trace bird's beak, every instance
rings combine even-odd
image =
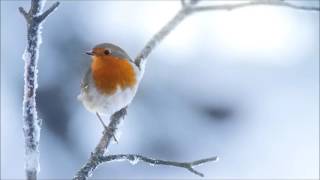
[[[95,54],[91,51],[87,51],[87,52],[84,53],[91,56]]]

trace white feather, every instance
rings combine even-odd
[[[88,87],[87,91],[82,90],[78,97],[78,98],[83,104],[87,110],[93,113],[98,113],[102,115],[111,115],[122,108],[130,104],[136,93],[140,79],[140,72],[136,66],[132,63],[130,62],[134,68],[136,74],[137,82],[134,86],[130,88],[122,89],[118,86],[117,90],[114,94],[110,95],[101,94],[96,88],[91,73],[90,75]]]

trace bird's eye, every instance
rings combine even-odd
[[[104,52],[105,55],[110,55],[111,53],[112,52],[108,49],[107,48]]]

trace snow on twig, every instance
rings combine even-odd
[[[151,158],[136,154],[118,154],[116,155],[110,155],[97,158],[100,163],[114,161],[120,161],[127,160],[133,165],[137,164],[140,160],[141,161],[145,162],[152,166],[159,165],[164,165],[177,167],[184,168],[197,175],[202,177],[205,175],[195,170],[194,167],[209,162],[213,162],[218,160],[218,157],[216,156],[208,158],[198,160],[190,162],[181,162],[171,161],[156,159]]]
[[[41,43],[41,24],[46,16],[41,19],[36,18],[44,16],[41,13],[44,5],[44,1],[40,0],[31,0],[31,7],[28,13],[21,7],[19,7],[19,10],[26,20],[27,24],[27,46],[23,54],[23,60],[25,61],[24,76],[24,86],[23,109],[23,128],[25,140],[25,167],[27,179],[35,180],[40,170],[39,157],[39,145],[41,125],[41,120],[37,117],[36,102],[36,90],[38,86],[37,80],[37,76],[38,70],[37,65],[39,54],[39,47]],[[55,3],[54,8],[48,8],[52,9],[48,14],[48,15],[55,10],[59,3]]]

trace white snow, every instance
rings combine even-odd
[[[32,37],[28,40],[34,41],[38,41],[29,48],[27,47],[24,52],[22,58],[25,62],[24,77],[25,83],[24,90],[23,109],[23,113],[24,123],[23,128],[25,135],[29,135],[25,139],[26,144],[25,145],[25,169],[28,171],[34,171],[39,172],[40,170],[39,158],[40,154],[38,145],[40,140],[40,129],[41,131],[40,125],[37,114],[36,107],[36,102],[35,98],[36,94],[34,92],[33,96],[29,97],[30,91],[36,90],[38,86],[37,79],[38,70],[37,67],[37,63],[39,55],[39,46],[41,43],[41,25],[39,25],[38,31],[34,34],[27,35]],[[33,121],[31,127],[27,124],[31,123],[25,121]],[[35,53],[35,59],[32,59],[32,54],[30,53]],[[32,126],[33,130],[30,135],[31,128]]]
[[[140,160],[141,159],[135,156],[133,156],[133,159],[127,161],[131,162],[129,163],[133,165],[134,165],[138,163]]]
[[[40,170],[39,159],[39,155],[40,155],[39,151],[27,151],[26,154],[25,161],[26,159],[25,169],[28,171],[34,171],[39,172]]]

